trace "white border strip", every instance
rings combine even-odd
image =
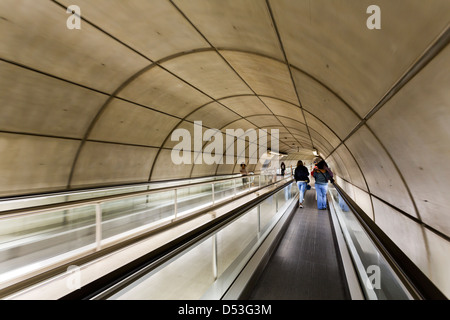
[[[335,211],[334,203],[327,192],[329,206],[332,220],[335,231],[336,238],[342,260],[342,264],[344,268],[344,272],[347,280],[347,284],[350,292],[351,300],[365,300],[365,297],[362,291],[360,284],[359,279],[355,271],[351,257],[346,242],[344,238],[342,229]]]

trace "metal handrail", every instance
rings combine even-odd
[[[124,185],[102,186],[87,188],[75,188],[45,193],[32,193],[28,194],[4,196],[0,197],[0,202],[11,201],[18,201],[32,199],[40,197],[64,197],[71,196],[75,194],[80,194],[92,192],[105,192],[114,191],[122,189],[136,188],[143,187],[149,187],[155,184],[168,183],[182,183],[186,181],[199,180],[210,178],[219,178],[222,176],[231,176],[235,178],[240,177],[240,173],[236,173],[232,174],[222,174],[214,176],[209,176],[195,177],[175,179],[167,180],[146,182],[123,184]]]
[[[143,196],[158,193],[182,189],[196,186],[220,183],[233,180],[240,179],[243,177],[239,176],[240,177],[235,177],[218,180],[188,184],[177,186],[166,187],[148,190],[135,191],[124,194],[116,194],[99,197],[92,199],[83,199],[70,201],[63,203],[55,203],[24,208],[8,210],[0,212],[0,219],[9,218],[15,216],[33,214],[43,213],[61,210],[65,210],[80,207],[91,205],[99,205],[108,201],[121,200],[138,196]],[[263,175],[257,175],[256,176],[260,177]],[[280,180],[287,179],[287,177]]]
[[[146,271],[156,268],[180,252],[204,239],[240,216],[266,199],[283,189],[292,182],[289,176],[273,183],[276,184],[286,181],[274,189],[245,203],[217,218],[198,227],[191,231],[186,233],[141,257],[136,259],[90,283],[60,298],[60,300],[103,299],[108,297],[140,276],[144,269]]]
[[[403,252],[365,213],[335,181],[333,184],[336,190],[341,196],[354,214],[373,243],[389,264],[408,291],[416,299],[428,299],[447,300],[446,296],[435,286],[432,282]]]

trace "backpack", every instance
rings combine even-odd
[[[297,167],[294,172],[294,177],[296,181],[305,181],[310,182],[309,175],[309,173],[306,167],[302,166],[303,167]]]

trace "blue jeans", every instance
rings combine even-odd
[[[304,196],[306,189],[307,182],[305,181],[297,181],[297,183],[299,191],[299,203],[303,203],[304,197]]]
[[[320,184],[316,183],[315,186],[317,194],[317,205],[318,209],[326,209],[327,205],[327,200],[326,196],[327,192],[328,184]]]

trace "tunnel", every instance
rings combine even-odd
[[[294,166],[299,159],[309,163],[317,156],[323,158],[334,172],[336,182],[366,214],[446,296],[450,297],[450,202],[448,180],[450,176],[450,54],[449,43],[450,2],[446,0],[375,0],[250,0],[238,1],[204,0],[0,0],[0,197],[6,198],[100,187],[240,173],[239,156],[243,156],[250,172],[261,172],[263,165],[247,140],[244,154],[232,153],[233,162],[224,161],[226,153],[239,138],[227,140],[227,129],[268,133],[267,149],[279,154],[288,166]],[[196,129],[201,134],[212,128],[222,139],[223,146],[217,162],[210,164],[201,161],[201,153],[213,140],[202,139],[200,149],[193,142]],[[171,157],[179,142],[173,135],[180,128],[193,139],[184,150],[190,162],[174,164]],[[279,142],[276,147],[270,137],[276,133]]]

